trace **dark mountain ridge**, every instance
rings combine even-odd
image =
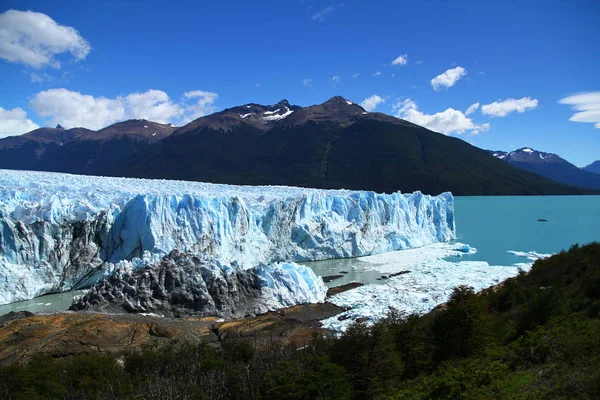
[[[0,168],[33,170],[90,174],[101,174],[105,168],[114,164],[118,164],[135,153],[145,150],[153,144],[169,136],[175,131],[176,127],[140,119],[120,122],[99,130],[95,131],[84,128],[40,128],[20,136],[9,137],[0,140]]]
[[[582,168],[584,170],[598,174],[600,174],[600,160],[594,162],[593,163]]]
[[[557,183],[514,167],[459,139],[440,134],[403,120],[385,114],[368,112],[359,105],[337,95],[324,103],[307,107],[292,106],[286,99],[268,106],[253,103],[230,108],[198,119],[180,128],[138,120],[121,122],[100,130],[75,133],[70,130],[61,130],[54,141],[43,142],[30,136],[44,136],[35,131],[20,137],[21,142],[9,148],[0,139],[0,168],[29,169],[87,174],[188,180],[235,184],[268,185],[288,185],[321,188],[341,188],[371,190],[379,192],[416,191],[434,194],[449,190],[458,195],[528,195],[593,193]],[[69,139],[59,143],[59,136]]]
[[[528,171],[538,174],[552,180],[566,184],[591,189],[600,189],[600,175],[594,173],[585,169],[581,169],[555,154],[538,151],[528,147],[524,147],[514,151],[509,152],[497,151],[488,151],[495,157],[522,169]]]

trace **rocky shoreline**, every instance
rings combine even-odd
[[[320,303],[298,305],[254,316],[224,320],[218,317],[197,316],[165,317],[150,313],[114,313],[91,311],[38,312],[12,312],[0,317],[0,365],[23,363],[38,355],[48,355],[57,358],[96,353],[120,354],[147,346],[161,346],[172,342],[189,343],[207,343],[217,346],[229,340],[243,339],[251,341],[258,345],[276,340],[284,344],[293,344],[301,347],[307,344],[315,334],[323,336],[332,336],[335,332],[321,327],[319,321],[342,313],[345,309],[327,301]],[[359,284],[354,283],[330,289],[330,295],[354,288]]]

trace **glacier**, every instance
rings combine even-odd
[[[233,318],[259,314],[302,303],[316,303],[325,301],[326,289],[322,279],[316,277],[310,268],[292,263],[277,263],[245,269],[235,268],[206,255],[199,256],[174,250],[158,262],[148,265],[142,269],[129,266],[119,268],[109,277],[94,285],[81,297],[75,299],[69,308],[76,311],[85,310],[112,312],[150,313],[154,315],[195,316],[215,316],[227,318]]]
[[[0,305],[49,293],[66,291],[93,285],[125,265],[135,269],[158,262],[174,250],[199,255],[208,255],[233,269],[250,269],[261,265],[364,256],[452,240],[455,236],[454,199],[450,192],[430,197],[419,192],[383,194],[365,191],[308,189],[278,186],[239,186],[196,182],[86,176],[44,172],[0,170]],[[313,272],[296,275],[297,285],[305,285],[315,291],[324,290],[315,282],[319,279]]]

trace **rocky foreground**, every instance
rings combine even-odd
[[[319,321],[341,313],[345,310],[331,303],[326,303],[300,305],[252,317],[223,321],[214,317],[189,317],[177,318],[143,314],[114,314],[87,312],[32,313],[26,312],[10,313],[0,317],[0,365],[28,362],[33,356],[45,354],[57,358],[83,354],[108,353],[117,355],[127,351],[133,351],[144,346],[162,345],[173,341],[193,343],[210,343],[216,346],[228,340],[243,338],[251,340],[259,345],[274,340],[280,341],[284,344],[294,344],[300,347],[305,345],[314,334],[329,336],[334,332],[320,327]]]

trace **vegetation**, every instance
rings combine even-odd
[[[575,245],[568,251],[535,263],[530,273],[506,281],[501,287],[478,294],[468,287],[456,288],[447,304],[424,316],[403,316],[391,311],[388,317],[370,327],[357,323],[338,339],[315,338],[309,346],[300,349],[275,343],[257,349],[245,341],[226,341],[220,346],[176,344],[163,348],[150,348],[118,358],[98,355],[63,359],[37,358],[25,365],[0,368],[0,397],[15,399],[78,398],[215,399],[372,399],[378,398],[407,399],[437,398],[449,399],[596,399],[600,388],[600,242],[582,246]]]

